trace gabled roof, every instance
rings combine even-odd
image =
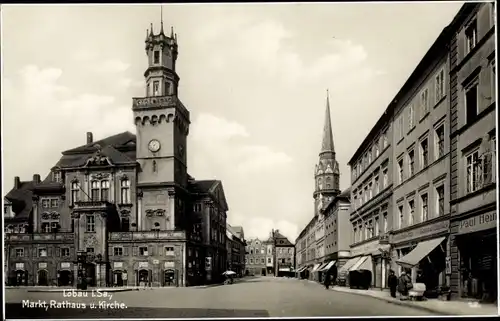
[[[32,204],[33,190],[35,185],[33,181],[26,181],[24,182],[20,182],[19,189],[11,189],[5,197],[8,200],[12,203],[12,209],[15,214],[14,219],[21,219],[25,220],[29,219],[30,214],[32,209]],[[6,219],[12,219],[11,217]]]
[[[192,180],[194,181],[189,181],[188,190],[193,193],[210,195],[222,202],[220,204],[227,212],[228,207],[221,181],[219,180]],[[218,198],[217,195],[215,195],[218,194]]]

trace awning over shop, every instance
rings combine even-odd
[[[325,262],[321,264],[320,265],[317,270],[317,272],[321,272],[323,269],[328,263],[329,262]]]
[[[400,259],[395,262],[402,266],[407,268],[411,268],[419,264],[422,259],[423,259],[428,255],[438,246],[445,240],[445,237],[441,237],[439,238],[420,242],[415,249],[414,249],[409,253]]]
[[[301,267],[299,269],[294,272],[299,273],[300,273],[304,271],[307,267],[305,266]]]
[[[326,264],[322,267],[321,271],[327,271],[331,269],[331,267],[337,262],[334,260],[332,261],[331,261]]]
[[[365,257],[361,257],[349,270],[350,271],[360,271],[364,270],[368,271],[373,272],[373,264],[372,257],[370,256],[363,256]]]
[[[318,269],[320,265],[319,263],[317,264],[315,264],[312,270],[312,272],[316,272]]]
[[[339,272],[348,271],[359,259],[359,257],[357,257],[355,258],[350,259],[340,268]]]

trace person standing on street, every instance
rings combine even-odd
[[[388,284],[390,291],[391,297],[396,298],[396,291],[398,283],[398,280],[393,270],[390,270],[388,280]]]
[[[328,273],[326,273],[324,283],[326,289],[328,290],[330,285],[330,274]]]

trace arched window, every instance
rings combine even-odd
[[[100,186],[98,181],[92,181],[91,184],[91,200],[94,201],[98,201],[99,199]]]
[[[71,183],[71,200],[70,200],[72,205],[74,205],[74,203],[79,201],[79,191],[80,187],[79,186],[79,182],[77,181],[75,181]]]
[[[130,180],[126,178],[121,180],[121,203],[124,204],[130,204]]]
[[[101,188],[101,200],[104,201],[108,201],[109,199],[109,190],[110,184],[108,180],[104,180],[100,182]]]

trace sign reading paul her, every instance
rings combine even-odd
[[[492,212],[484,213],[473,217],[462,220],[459,224],[458,229],[458,234],[472,233],[488,229],[496,228],[497,222],[497,215],[495,211]]]

